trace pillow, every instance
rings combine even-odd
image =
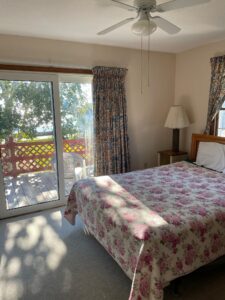
[[[217,171],[222,172],[225,168],[225,145],[213,142],[200,142],[199,145],[196,161],[196,164]]]

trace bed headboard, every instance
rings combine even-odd
[[[218,143],[225,144],[225,137],[220,137],[211,135],[197,134],[192,134],[192,143],[191,147],[190,160],[195,161],[196,159],[198,148],[200,142],[214,142]]]

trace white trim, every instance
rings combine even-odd
[[[89,74],[66,74],[62,73],[58,75],[59,81],[59,82],[66,83],[75,83],[73,82],[84,84],[88,84],[92,83],[93,77],[93,75]]]
[[[61,131],[60,110],[60,104],[58,84],[58,78],[56,74],[52,74],[27,72],[18,72],[14,71],[6,72],[2,70],[0,72],[0,80],[13,80],[42,81],[50,82],[52,85],[52,100],[54,109],[53,110],[53,115],[56,134],[55,135],[55,141],[56,151],[59,158],[57,159],[58,187],[59,185],[58,194],[59,198],[48,202],[36,204],[28,206],[21,207],[13,209],[6,209],[6,202],[4,190],[4,180],[1,168],[0,171],[0,219],[24,214],[33,212],[64,205],[65,203],[64,189],[63,174],[62,146],[62,135]]]
[[[2,215],[3,217],[4,215],[5,210],[6,212],[6,203],[5,198],[4,183],[4,179],[2,169],[2,165],[0,160],[0,219]]]
[[[56,150],[57,156],[56,154],[57,164],[58,183],[59,189],[59,199],[63,199],[65,194],[64,181],[64,176],[63,155],[63,141],[61,123],[60,99],[59,88],[59,80],[57,74],[54,79],[52,87],[53,89],[53,111],[54,117],[55,137],[55,142]]]

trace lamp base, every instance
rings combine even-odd
[[[179,129],[173,129],[173,139],[172,150],[175,152],[179,152]]]

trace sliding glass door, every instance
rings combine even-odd
[[[0,72],[0,218],[26,213],[62,205],[65,203],[65,198],[75,180],[91,175],[93,162],[92,147],[92,131],[93,127],[92,118],[91,83],[91,77],[79,81],[79,76],[72,78],[71,76],[63,77],[56,74],[12,73]]]
[[[61,123],[63,142],[63,156],[65,195],[68,195],[71,188],[75,180],[78,180],[87,177],[93,176],[93,115],[92,92],[92,76],[82,75],[61,75],[59,79],[60,105],[61,109]]]

